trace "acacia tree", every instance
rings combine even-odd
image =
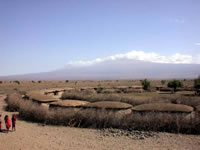
[[[161,84],[164,85],[166,82],[166,80],[161,80]]]
[[[142,80],[140,80],[140,81],[142,85],[144,90],[149,90],[150,88],[150,81],[149,81],[146,79]]]
[[[175,93],[177,91],[175,90],[179,87],[182,87],[183,85],[181,81],[177,80],[173,80],[168,82],[168,86],[169,88],[173,88],[174,90]]]
[[[196,90],[196,94],[200,94],[200,75],[198,78],[194,80],[194,87]]]

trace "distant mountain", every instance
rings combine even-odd
[[[143,61],[133,60],[122,59],[120,60],[110,60],[95,64],[87,66],[77,66],[69,65],[62,69],[54,71],[41,73],[29,74],[22,75],[4,76],[0,76],[0,80],[108,80],[129,79],[142,79],[146,78],[151,79],[170,79],[175,78],[179,79],[188,78],[196,78],[199,74],[200,76],[200,64],[167,64],[147,62]]]

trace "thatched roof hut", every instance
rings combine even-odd
[[[77,108],[78,106],[78,108],[82,106],[83,105],[90,103],[86,101],[76,100],[61,100],[59,101],[50,103],[49,106],[54,108],[57,107],[72,108]]]
[[[85,105],[81,106],[84,108],[90,108],[99,109],[103,109],[118,110],[129,109],[133,106],[131,105],[126,103],[113,101],[101,101],[99,102],[89,103]]]
[[[31,92],[27,92],[26,95],[28,98],[29,99],[36,102],[41,103],[48,103],[57,101],[60,99],[57,99],[51,96],[48,96],[41,93],[43,92],[37,91],[29,91]]]
[[[193,111],[194,109],[193,107],[186,105],[179,104],[163,103],[151,103],[149,104],[145,104],[134,106],[132,109],[133,112],[170,112],[189,113]]]

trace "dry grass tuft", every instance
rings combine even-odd
[[[18,93],[12,93],[14,94],[9,94],[6,99],[7,105],[8,103],[8,109],[11,111],[18,111],[20,107],[20,105],[22,102],[22,96]]]

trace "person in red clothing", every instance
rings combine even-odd
[[[1,128],[1,122],[2,124],[1,119],[1,113],[0,115],[0,133],[2,131]]]
[[[8,132],[11,125],[10,122],[10,117],[9,119],[8,115],[6,115],[5,118],[4,118],[7,131]]]
[[[12,132],[13,130],[16,131],[16,126],[15,128],[16,124],[16,115],[13,114],[12,117]]]

